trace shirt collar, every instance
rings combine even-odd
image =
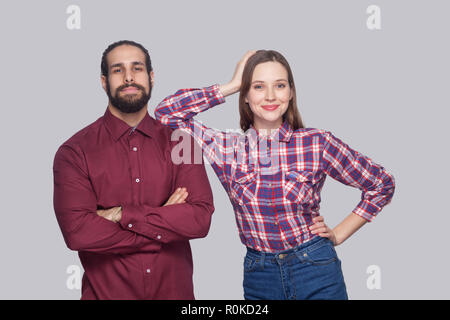
[[[281,127],[270,136],[275,137],[276,134],[280,135],[279,136],[279,141],[287,143],[289,142],[293,132],[292,126],[286,121],[284,121]],[[257,131],[252,124],[249,129],[249,130],[253,130],[257,132]],[[257,135],[259,136],[258,132]]]
[[[113,137],[115,141],[119,140],[126,132],[130,132],[133,127],[129,126],[127,123],[113,115],[107,107],[104,116],[104,123],[107,129]],[[147,112],[145,116],[137,126],[135,129],[141,132],[149,137],[152,137],[152,132],[154,125],[151,118]]]
[[[285,120],[283,124],[280,128],[279,131],[279,135],[280,141],[282,141],[288,143],[290,140],[293,133],[293,129],[291,125],[286,121]]]

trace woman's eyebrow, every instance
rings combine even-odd
[[[256,83],[263,83],[266,81],[260,80],[256,80],[251,82],[253,83],[251,84]],[[288,82],[288,80],[286,79],[278,79],[273,82],[282,82],[280,81]]]

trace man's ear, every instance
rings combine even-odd
[[[154,86],[154,72],[152,71],[151,70],[150,74],[149,74],[152,87]]]
[[[101,82],[102,86],[105,91],[106,93],[107,91],[107,87],[106,83],[107,81],[106,77],[103,75],[101,75]]]

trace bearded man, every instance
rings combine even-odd
[[[194,299],[192,275],[193,268],[189,239],[205,237],[208,232],[214,207],[211,189],[203,164],[183,163],[179,164],[172,161],[171,152],[176,143],[171,140],[172,130],[155,120],[148,114],[148,105],[154,82],[154,75],[148,51],[141,44],[127,40],[112,43],[103,54],[101,64],[101,83],[110,101],[103,116],[71,137],[59,147],[54,160],[54,210],[65,241],[69,249],[77,251],[84,269],[81,299]]]

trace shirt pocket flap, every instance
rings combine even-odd
[[[301,183],[314,180],[313,179],[313,176],[311,172],[305,171],[290,171],[286,173],[286,179],[293,181],[296,181]]]
[[[236,183],[241,184],[247,184],[252,182],[255,180],[256,174],[255,172],[246,172],[248,173],[240,172],[236,172],[236,174],[234,178],[233,179]]]
[[[313,188],[313,173],[306,171],[290,171],[285,173],[284,194],[285,198],[290,201],[296,203],[306,204],[310,202],[312,198]]]

